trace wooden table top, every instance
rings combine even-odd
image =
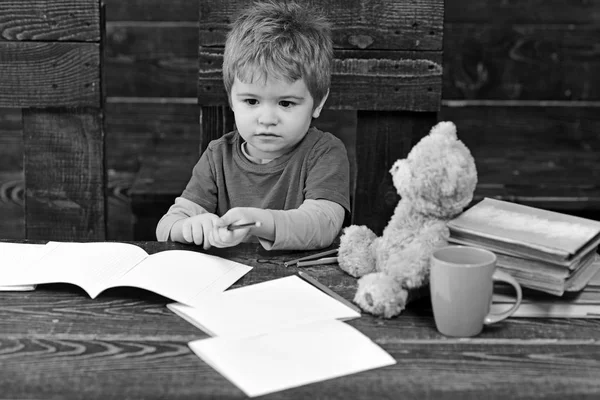
[[[65,284],[40,285],[34,292],[0,292],[0,398],[21,399],[159,399],[244,398],[244,393],[192,353],[187,343],[208,336],[167,309],[168,299],[140,289],[126,288],[109,289],[92,301],[78,286]],[[264,398],[365,399],[519,399],[546,398],[569,399],[600,398],[600,319],[509,319],[484,329],[479,337],[465,339],[447,338],[436,331],[428,299],[424,299],[410,305],[404,313],[390,321],[365,315],[348,323],[367,335],[397,360],[395,365],[270,394]],[[256,267],[233,286],[247,285],[297,273],[297,267],[283,268],[283,262],[307,254],[298,252],[268,252],[253,243],[230,249],[216,249],[211,253]],[[345,274],[335,265],[303,268],[346,299],[352,299],[357,280]],[[170,249],[194,250],[194,247],[170,243],[136,242],[149,253]]]

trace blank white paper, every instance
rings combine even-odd
[[[253,268],[250,266],[219,257],[203,253],[184,250],[167,250],[150,255],[132,269],[118,279],[115,284],[121,286],[131,286],[146,289],[162,295],[168,298],[188,304],[192,303],[199,298],[222,292],[228,288]]]
[[[203,360],[251,397],[257,396],[376,368],[396,364],[395,359],[359,331],[343,322],[336,320],[324,320],[256,336],[244,337],[217,337],[194,341],[189,343],[190,348]]]
[[[202,302],[193,307],[175,303],[166,305],[175,313],[211,336],[249,336],[268,332],[295,325],[300,325],[320,320],[331,319],[347,320],[360,317],[360,313],[321,291],[299,277],[294,275],[230,290],[208,298],[203,298]]]

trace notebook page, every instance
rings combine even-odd
[[[396,364],[394,358],[356,329],[342,322],[335,320],[324,320],[262,335],[247,337],[217,337],[194,341],[189,343],[190,348],[203,360],[251,397],[257,396],[376,368]]]
[[[131,286],[149,290],[176,301],[187,304],[206,291],[222,292],[229,287],[252,269],[252,267],[222,258],[198,252],[183,250],[167,250],[149,256],[133,269],[119,279],[115,284],[121,286]]]
[[[31,277],[29,268],[50,249],[43,244],[15,243],[10,243],[0,242],[0,256],[1,260],[0,265],[0,291],[34,290],[35,284],[29,284]],[[28,282],[18,285],[3,285],[12,281]]]
[[[125,243],[109,242],[49,242],[46,246],[51,250],[30,267],[28,272],[30,283],[40,284],[45,283],[68,283],[76,285],[82,288],[94,299],[100,292],[112,286],[112,282],[148,256],[144,250],[137,246]]]
[[[196,308],[180,304],[170,304],[166,306],[180,316],[200,329],[213,336],[240,335],[246,336],[263,333],[290,326],[304,324],[319,320],[330,319],[346,320],[361,317],[359,313],[316,288],[297,276],[289,276],[226,291],[212,298],[210,307],[204,307],[200,303]]]

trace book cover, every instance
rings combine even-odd
[[[488,198],[484,199],[448,223],[452,237],[479,243],[488,247],[494,247],[497,251],[531,258],[542,259],[569,264],[572,260],[598,246],[600,242],[600,222],[514,203]]]

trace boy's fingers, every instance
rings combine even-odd
[[[212,234],[212,228],[208,226],[203,225],[202,228],[204,236],[204,242],[203,246],[204,250],[209,250],[214,240]]]
[[[201,245],[203,241],[204,237],[203,233],[202,228],[196,228],[198,229],[193,229],[194,241],[195,244],[197,245]]]
[[[182,227],[182,233],[183,237],[188,243],[192,243],[193,242],[193,238],[191,230],[191,224],[185,223],[184,223]]]

